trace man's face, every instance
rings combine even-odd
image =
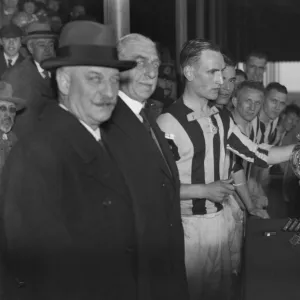
[[[231,66],[227,66],[222,72],[223,79],[223,83],[220,88],[218,97],[216,101],[217,104],[222,105],[227,105],[231,97],[235,87],[235,83],[236,79],[235,74],[235,68]]]
[[[78,6],[74,6],[72,12],[72,17],[75,18],[76,18],[82,15],[85,15],[85,10],[84,6],[80,5],[76,5]]]
[[[248,88],[244,88],[238,92],[237,98],[234,98],[233,101],[235,108],[235,110],[245,121],[250,122],[257,116],[259,112],[264,99],[264,93],[261,91],[254,89]]]
[[[242,82],[246,80],[244,76],[242,75],[237,75],[236,73],[236,77],[235,86],[236,87]]]
[[[23,7],[25,12],[31,15],[32,14],[34,14],[36,7],[34,2],[25,2]]]
[[[54,46],[54,42],[53,39],[37,39],[33,40],[28,41],[28,48],[34,59],[36,61],[39,63],[46,59],[50,58],[54,56],[55,56]]]
[[[146,101],[153,93],[156,87],[158,76],[158,71],[160,62],[156,48],[153,44],[147,41],[136,41],[128,44],[124,52],[123,51],[122,59],[133,60],[137,61],[137,66],[133,69],[121,73],[121,89],[131,98],[142,103]]]
[[[271,120],[275,120],[285,108],[286,107],[287,95],[284,93],[278,92],[277,90],[273,89],[266,94],[265,99],[263,106],[263,109],[265,113]]]
[[[96,129],[100,124],[109,119],[116,104],[117,95],[119,87],[119,71],[116,69],[100,67],[95,67],[82,66],[78,67],[70,67],[69,79],[70,84],[68,93],[69,103],[69,110],[81,120],[83,121],[94,129]]]
[[[7,8],[16,8],[18,4],[19,0],[3,0],[4,6]]]
[[[12,103],[7,101],[0,100],[0,130],[5,133],[6,133],[10,132],[13,126],[16,113],[16,108],[15,104]]]
[[[55,12],[59,12],[58,11],[60,7],[60,3],[56,0],[50,0],[48,4],[48,8],[51,10]]]
[[[223,57],[221,53],[219,52],[208,50],[204,50],[201,55],[198,61],[193,64],[191,78],[188,78],[190,84],[193,91],[197,94],[199,98],[204,98],[208,100],[216,100],[218,96],[220,88],[223,83],[222,71],[225,66]],[[185,74],[189,76],[189,74]]]
[[[164,96],[166,97],[170,97],[171,93],[172,93],[173,85],[173,81],[166,78],[158,78],[158,80],[157,85],[163,89],[164,91]]]
[[[244,66],[246,75],[247,75],[248,80],[260,82],[263,82],[263,76],[266,69],[266,66],[267,62],[265,58],[252,57],[252,55],[248,60]]]
[[[21,38],[19,37],[15,37],[17,38],[2,38],[2,43],[4,51],[9,57],[13,57],[17,55],[21,47]]]
[[[284,115],[282,121],[282,125],[284,129],[284,130],[288,132],[292,130],[296,127],[299,122],[300,118],[299,117],[296,113],[292,112],[291,112]]]

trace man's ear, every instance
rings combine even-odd
[[[234,107],[236,108],[237,106],[238,100],[237,102],[237,97],[233,96],[235,97],[232,97],[232,102]]]
[[[30,53],[33,54],[33,41],[31,40],[30,39],[27,43],[27,47]]]
[[[70,71],[66,68],[61,68],[57,70],[56,74],[56,78],[59,91],[65,96],[69,94],[70,84],[70,75],[71,77]]]
[[[183,73],[185,77],[188,81],[192,81],[193,80],[195,76],[194,75],[194,68],[192,66],[188,65],[184,67],[183,72]]]

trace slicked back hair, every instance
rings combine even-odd
[[[186,66],[191,65],[197,61],[198,61],[203,51],[208,50],[214,51],[216,52],[220,52],[220,48],[216,45],[212,43],[209,41],[202,39],[194,39],[188,41],[184,44],[180,53],[180,65],[182,69],[183,70]]]
[[[291,105],[286,106],[285,111],[284,109],[283,114],[287,114],[285,115],[292,113],[296,114],[299,118],[300,116],[300,107],[298,105],[294,104],[289,104]]]
[[[262,51],[254,50],[255,51],[251,51],[247,56],[245,60],[245,63],[247,63],[250,58],[251,57],[255,57],[261,59],[266,59],[264,60],[268,61],[268,57],[267,54]]]
[[[231,67],[235,68],[236,65],[234,61],[228,56],[224,54],[223,55],[224,60],[225,64],[225,67]]]
[[[150,38],[149,38],[143,35],[135,33],[131,33],[120,38],[118,42],[117,41],[117,46],[118,58],[121,59],[126,59],[126,55],[125,54],[127,46],[131,43],[136,42],[142,42],[149,43],[147,44],[154,46],[157,50],[156,45]]]
[[[279,84],[281,83],[276,82],[272,82],[268,84],[265,90],[265,94],[267,95],[271,90],[276,90],[276,91],[284,94],[288,94],[287,88],[283,85]]]
[[[236,69],[236,76],[242,76],[246,79],[244,80],[248,80],[246,73],[242,70],[240,69]]]
[[[262,92],[263,94],[265,93],[265,89],[262,83],[254,81],[248,80],[244,80],[246,81],[241,82],[237,87],[234,94],[235,97],[238,97],[241,91],[246,88],[256,90]]]

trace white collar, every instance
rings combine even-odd
[[[80,123],[91,133],[96,140],[97,141],[101,140],[101,136],[99,127],[95,130],[94,130],[88,125],[86,123],[79,119]],[[59,103],[59,106],[64,109],[64,110],[69,111],[67,107],[61,103]]]
[[[45,71],[40,65],[37,61],[34,60],[34,62],[36,65],[39,72],[44,79],[45,77],[44,71]],[[48,71],[49,76],[50,78],[50,74]]]
[[[8,60],[11,60],[12,61],[12,65],[14,65],[16,62],[19,56],[19,53],[17,53],[17,55],[12,58],[8,56],[4,51],[3,54],[4,52],[4,57],[8,65]]]
[[[141,110],[144,108],[144,104],[131,98],[122,91],[120,89],[118,93],[119,96],[132,111],[141,121],[143,121],[141,116],[140,115]]]

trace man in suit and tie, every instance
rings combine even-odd
[[[117,58],[112,28],[95,22],[87,21],[75,21],[66,25],[61,34],[57,57],[45,60],[40,66],[45,69],[57,69],[56,78],[59,92],[58,103],[48,103],[40,117],[39,125],[32,134],[20,139],[13,149],[4,168],[0,210],[2,235],[0,241],[5,242],[1,246],[5,268],[3,287],[5,299],[39,300],[94,299],[117,300],[121,299],[142,300],[147,298],[137,298],[137,277],[145,274],[138,275],[136,267],[137,258],[135,232],[139,229],[134,222],[134,206],[122,175],[103,145],[99,126],[110,117],[116,103],[119,84],[119,72],[136,66],[134,61],[122,61]],[[157,246],[149,244],[149,248]]]
[[[19,64],[9,69],[3,74],[2,79],[11,84],[15,93],[27,101],[27,108],[16,116],[16,123],[14,129],[14,131],[19,139],[22,136],[30,133],[34,130],[36,121],[43,110],[46,103],[56,97],[50,72],[43,69],[40,64],[44,60],[55,56],[54,43],[56,36],[51,30],[50,24],[36,22],[30,24],[24,37],[23,42],[26,43],[31,56],[27,58]]]
[[[24,57],[20,53],[21,44],[21,40],[23,33],[22,29],[17,26],[13,24],[4,26],[0,30],[0,34],[1,42],[3,49],[0,54],[0,78],[6,70],[19,63],[23,61]]]
[[[103,138],[109,150],[115,158],[129,188],[134,203],[137,209],[136,219],[140,226],[136,229],[139,240],[138,247],[140,255],[139,259],[143,261],[139,266],[142,272],[150,276],[141,278],[140,283],[142,287],[140,291],[141,298],[154,300],[163,299],[188,299],[188,293],[184,262],[184,242],[183,231],[180,214],[179,181],[176,165],[164,136],[153,119],[145,115],[144,107],[146,102],[154,91],[156,87],[160,62],[156,47],[153,41],[146,37],[138,34],[131,34],[121,38],[118,44],[118,55],[121,60],[134,60],[138,63],[135,68],[121,73],[121,81],[117,105],[111,119],[103,127]],[[150,298],[145,295],[147,290]]]

